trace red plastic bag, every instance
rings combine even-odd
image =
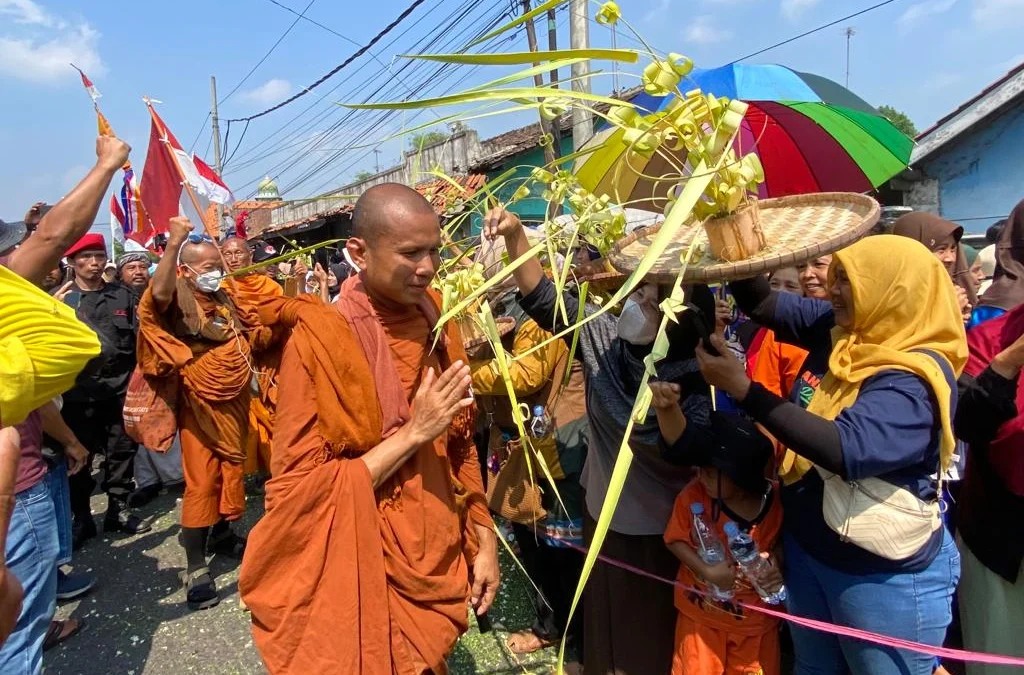
[[[155,377],[144,375],[137,367],[130,379],[124,406],[123,415],[126,432],[133,439],[151,450],[164,453],[169,450],[177,433],[177,406],[179,379],[177,375],[166,377]]]

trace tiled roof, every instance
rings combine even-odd
[[[482,155],[470,169],[476,170],[483,170],[492,168],[509,158],[537,147],[542,135],[540,123],[539,122],[500,134],[494,137],[481,141]],[[638,86],[619,92],[613,97],[626,101],[630,101],[644,90]],[[571,112],[563,115],[558,119],[558,128],[563,135],[572,128],[572,117]],[[603,103],[598,103],[593,108],[600,112],[606,112],[610,105]]]
[[[487,182],[484,174],[469,174],[451,177],[458,187],[447,180],[439,178],[417,184],[415,189],[426,197],[438,214],[442,215],[452,210],[458,210],[460,200],[470,197]],[[347,202],[329,210],[319,212],[309,216],[279,224],[259,231],[249,230],[249,237],[271,235],[312,223],[318,220],[349,214],[354,210],[354,202]]]

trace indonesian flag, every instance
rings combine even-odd
[[[79,68],[73,64],[70,64],[80,75],[82,82],[95,106],[98,104],[98,99],[102,96],[98,91],[95,86],[85,73]]]
[[[151,106],[152,119],[150,141],[142,176],[141,193],[142,202],[157,232],[168,232],[170,218],[180,215],[188,217],[198,233],[208,229],[215,235],[219,234],[219,223],[204,223],[204,216],[210,203],[229,204],[233,201],[233,196],[224,182],[211,168],[198,158],[185,152],[180,144]],[[186,193],[186,187],[193,195]]]

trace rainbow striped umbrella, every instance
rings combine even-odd
[[[682,91],[698,88],[705,93],[741,100],[750,104],[735,146],[738,153],[756,152],[765,172],[765,183],[759,187],[761,198],[830,191],[868,192],[906,169],[914,143],[873,107],[844,87],[821,76],[795,71],[782,66],[733,64],[718,68],[692,71],[678,87]],[[595,192],[611,192],[614,159],[606,154],[626,151],[623,143],[605,143],[605,148],[578,162],[575,170],[583,186]],[[642,111],[653,113],[664,110],[675,96],[657,97],[642,93],[632,101]],[[619,172],[619,194],[627,190],[631,200],[656,198],[649,181],[635,180],[636,186],[624,186]],[[668,162],[655,154],[642,169],[644,174],[658,176],[672,171]],[[607,128],[595,137],[594,143],[610,140],[607,135],[622,133],[620,129]]]

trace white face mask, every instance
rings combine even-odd
[[[196,285],[199,290],[205,293],[210,294],[217,292],[221,287],[221,283],[223,276],[223,272],[218,269],[200,274],[190,267],[187,268],[196,274],[195,281]]]
[[[650,311],[649,306],[640,303],[629,297],[624,304],[618,320],[617,329],[619,338],[635,345],[648,345],[653,343],[657,335],[660,322],[655,311]]]

